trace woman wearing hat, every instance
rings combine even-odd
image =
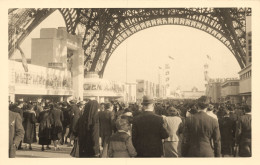
[[[179,111],[175,108],[172,106],[166,110],[166,117],[164,117],[164,126],[169,134],[169,137],[166,139],[164,139],[164,156],[167,157],[180,157],[181,155],[181,150],[180,152],[181,146],[181,135],[183,131],[183,125],[182,120],[179,116]]]
[[[28,147],[29,144],[29,149],[32,150],[31,143],[36,142],[36,128],[35,123],[37,122],[36,118],[36,114],[34,110],[33,111],[34,107],[34,106],[30,104],[29,104],[26,111],[24,111],[23,116],[24,118],[23,125],[25,132],[24,139],[24,143],[27,143],[26,148]]]
[[[38,133],[39,139],[39,144],[42,145],[42,149],[40,150],[44,151],[44,145],[47,145],[46,149],[50,149],[49,145],[51,144],[51,132],[52,124],[53,120],[51,115],[50,112],[50,105],[47,105],[43,108],[45,109],[41,112],[40,112],[38,120],[39,124],[39,135]]]

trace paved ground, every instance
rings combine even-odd
[[[32,144],[32,150],[27,149],[23,146],[24,149],[22,150],[17,150],[16,153],[16,158],[74,158],[70,156],[70,153],[72,149],[72,147],[67,147],[67,145],[62,145],[60,146],[61,150],[59,151],[54,151],[54,146],[52,145],[50,145],[51,149],[49,150],[41,151],[41,145],[40,145],[36,143]]]

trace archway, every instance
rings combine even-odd
[[[188,82],[194,82],[195,86],[200,89],[204,89],[206,81],[204,81],[204,64],[209,63],[209,74],[210,78],[238,77],[237,72],[240,68],[232,53],[220,42],[210,35],[199,30],[188,27],[167,25],[163,26],[159,26],[147,29],[135,34],[127,39],[115,50],[108,63],[105,71],[103,77],[107,79],[114,79],[120,81],[124,81],[135,82],[135,79],[142,79],[157,83],[159,74],[163,73],[164,64],[170,64],[171,70],[171,80],[176,84],[187,86],[185,90],[189,90],[193,87],[189,86]],[[175,60],[169,60],[168,55],[172,56]],[[211,59],[210,61],[206,55],[210,55]],[[175,90],[177,88],[173,86]]]
[[[63,16],[69,33],[75,34],[76,27],[80,24],[84,26],[85,30],[82,45],[85,55],[85,71],[92,71],[99,72],[101,78],[107,62],[114,50],[127,38],[139,31],[153,26],[173,24],[178,25],[188,26],[202,30],[210,34],[228,47],[237,60],[241,68],[245,68],[245,48],[245,23],[246,15],[251,15],[251,8],[155,8],[99,8],[90,8],[86,9],[76,8],[71,9],[65,8],[59,10]],[[15,27],[19,27],[21,29],[12,28],[12,24],[9,24],[9,58],[18,44],[19,45],[30,32],[34,28],[39,25],[39,23],[51,14],[55,9],[10,9],[9,14],[10,18],[13,12],[21,12],[14,21]]]

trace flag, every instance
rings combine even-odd
[[[204,73],[205,81],[209,81],[208,71],[204,71]]]
[[[171,59],[173,60],[175,59],[171,56],[167,56]]]
[[[211,59],[211,58],[208,54],[207,57],[210,61]]]
[[[208,69],[208,64],[204,64],[204,69]]]

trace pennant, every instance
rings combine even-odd
[[[210,61],[211,59],[211,58],[208,54],[207,57]]]
[[[204,64],[204,69],[208,69],[209,65],[208,67],[208,64]]]
[[[167,56],[171,59],[173,60],[175,59],[171,56]]]

